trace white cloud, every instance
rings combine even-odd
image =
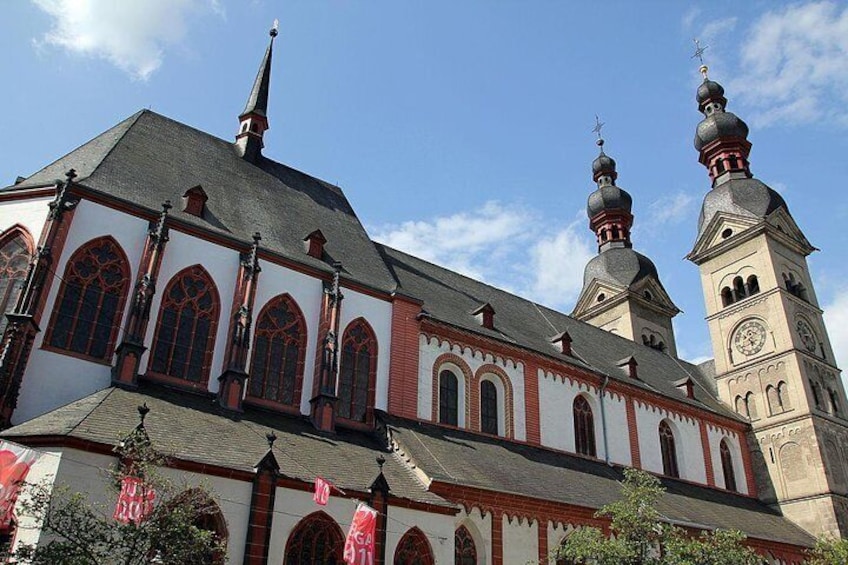
[[[831,302],[824,306],[824,317],[829,336],[836,360],[837,366],[844,367],[844,363],[848,362],[848,288],[845,288],[835,294]],[[844,379],[848,376],[844,374]]]
[[[675,194],[662,198],[651,203],[648,210],[648,226],[654,229],[666,224],[677,224],[686,218],[690,211],[695,200],[695,197],[684,192],[677,192]]]
[[[195,11],[209,10],[223,18],[223,8],[218,0],[146,0],[142,1],[86,0],[31,0],[41,9],[54,18],[52,29],[36,41],[37,45],[53,45],[64,49],[73,54],[104,59],[137,79],[145,80],[162,65],[166,48],[178,44],[185,37],[188,17]]]
[[[753,123],[762,126],[778,123],[805,123],[828,120],[848,126],[848,25],[848,7],[827,1],[790,6],[764,14],[751,27],[745,35],[748,39],[742,45],[738,78],[731,83],[732,92],[739,93],[741,101],[757,111],[753,118]]]
[[[478,209],[430,219],[380,226],[372,230],[374,239],[387,245],[485,282],[550,306],[564,308],[572,305],[582,286],[583,268],[594,252],[586,238],[581,237],[579,230],[584,228],[584,223],[575,221],[561,229],[552,231],[538,212],[515,205],[506,205],[491,200]]]

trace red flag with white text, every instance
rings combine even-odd
[[[122,480],[121,489],[113,516],[116,521],[125,524],[132,522],[137,525],[147,518],[152,512],[156,495],[155,491],[152,487],[145,485],[142,479],[134,477],[124,477]]]
[[[20,486],[24,481],[31,467],[39,457],[40,453],[14,443],[0,440],[0,530],[7,530],[11,525],[14,507],[20,490]]]
[[[332,486],[330,482],[320,477],[316,477],[314,486],[315,490],[313,497],[314,503],[324,506],[326,505],[329,499]]]
[[[349,565],[373,565],[375,560],[375,540],[377,511],[363,503],[359,503],[355,513],[345,542],[343,557],[345,563]]]

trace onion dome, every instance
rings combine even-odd
[[[600,139],[596,142],[600,149],[599,156],[592,162],[593,181],[598,182],[600,176],[610,176],[613,181],[617,178],[616,167],[616,163],[614,159],[606,155],[603,150],[604,139]]]
[[[694,143],[696,150],[700,151],[709,144],[721,139],[724,140],[735,138],[746,140],[749,132],[749,128],[745,122],[732,113],[723,111],[714,113],[700,122],[697,127]]]
[[[606,210],[619,210],[630,213],[632,209],[632,197],[628,192],[614,185],[601,186],[588,197],[587,210],[587,214],[590,219],[602,212]]]
[[[713,101],[720,102],[723,107],[728,102],[724,96],[724,89],[720,84],[707,78],[701,84],[697,90],[696,99],[699,105],[699,111],[704,112],[705,107],[708,102]]]
[[[619,247],[608,249],[591,259],[587,264],[584,271],[584,288],[588,288],[593,280],[597,280],[618,286],[629,287],[647,277],[652,277],[656,280],[659,280],[657,269],[653,262],[648,258],[630,248]]]
[[[593,179],[597,184],[598,188],[589,195],[587,203],[587,212],[590,222],[590,227],[596,234],[600,251],[608,247],[630,247],[630,229],[632,225],[632,198],[626,191],[615,185],[617,176],[615,160],[606,155],[603,150],[604,140],[599,137],[597,144],[600,149],[600,155],[592,162]]]

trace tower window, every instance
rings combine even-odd
[[[746,282],[747,291],[747,295],[750,296],[759,293],[760,289],[756,275],[750,275]]]
[[[733,295],[730,287],[724,287],[721,291],[721,296],[723,308],[724,307],[728,306],[733,303]]]
[[[727,239],[733,235],[733,230],[729,228],[726,228],[726,229],[722,231],[721,236],[723,239]]]
[[[729,157],[729,161],[731,170],[734,170],[739,168],[739,164],[738,159],[736,155],[732,155]]]
[[[612,239],[619,239],[620,234],[619,229],[618,227],[614,225],[611,230],[612,232]]]
[[[733,279],[733,292],[735,301],[741,300],[746,297],[745,286],[742,277],[738,276]]]
[[[810,386],[813,397],[814,405],[816,409],[822,409],[821,401],[821,397],[818,383],[816,383],[810,380]]]
[[[577,453],[594,457],[596,457],[596,448],[593,413],[591,407],[586,399],[582,396],[577,396],[573,405],[573,417],[575,440],[575,449]]]
[[[604,301],[606,297],[604,293],[599,293],[597,297],[597,302],[599,302],[599,303]]]
[[[668,476],[672,477],[679,478],[679,473],[674,434],[669,425],[666,421],[662,421],[659,426],[658,430],[663,467],[663,473]]]
[[[839,415],[840,408],[839,403],[838,395],[833,389],[829,389],[828,391],[831,408],[831,412],[835,415]]]

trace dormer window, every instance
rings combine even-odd
[[[202,218],[205,210],[205,205],[208,199],[208,197],[201,185],[196,185],[186,191],[183,195],[183,211],[189,214]]]
[[[481,326],[488,329],[494,329],[494,316],[495,312],[493,308],[489,303],[485,303],[473,312],[472,313],[477,319]]]
[[[617,366],[627,371],[629,377],[635,380],[639,380],[638,375],[637,368],[638,364],[634,356],[630,356],[623,359],[618,362]]]
[[[681,392],[686,395],[687,398],[694,399],[694,382],[690,377],[686,377],[686,378],[679,380],[674,383],[675,387]]]
[[[324,245],[326,244],[327,240],[320,230],[315,230],[309,234],[304,238],[305,252],[310,256],[318,259],[322,259],[324,252]]]
[[[559,334],[551,339],[551,343],[555,345],[560,344],[560,349],[562,354],[570,356],[572,355],[572,347],[571,349],[572,339],[570,335],[567,331]]]

